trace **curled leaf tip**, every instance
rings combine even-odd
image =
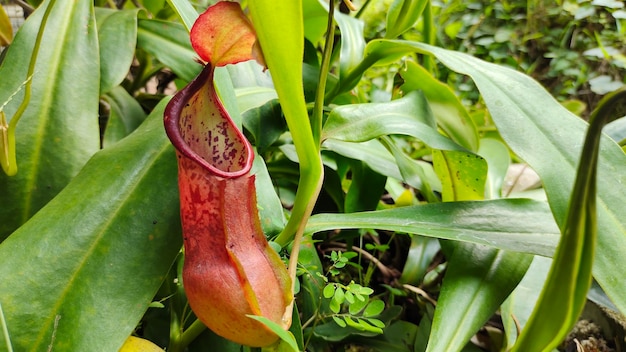
[[[260,64],[264,64],[261,53],[256,43],[256,34],[250,21],[243,12],[239,4],[235,2],[220,1],[201,14],[191,28],[190,36],[192,46],[201,59],[214,66],[222,66],[249,60],[256,59]]]

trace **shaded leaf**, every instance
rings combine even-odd
[[[176,165],[174,153],[163,131],[161,118],[164,104],[160,104],[141,128],[123,141],[96,154],[70,184],[55,198],[0,246],[0,255],[5,263],[0,268],[4,284],[0,286],[0,295],[14,349],[22,351],[46,351],[49,345],[55,350],[82,351],[117,351],[134,329],[156,293],[181,246],[180,229],[176,184]]]
[[[192,49],[188,32],[182,25],[172,22],[168,22],[156,20],[140,19],[138,23],[137,42],[137,46],[142,49],[151,54],[158,60],[167,66],[182,79],[188,82],[198,75],[202,69],[201,65],[193,63],[197,55]]]
[[[109,104],[110,112],[105,129],[102,143],[104,148],[111,145],[125,137],[132,132],[145,120],[146,116],[141,106],[124,88],[117,86],[109,91],[106,95],[101,98]]]
[[[97,14],[98,36],[100,59],[100,95],[104,94],[110,91],[114,87],[122,83],[128,72],[134,58],[137,39],[137,15],[140,9],[122,10],[106,10],[98,8]]]

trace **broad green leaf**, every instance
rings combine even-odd
[[[415,42],[403,41],[375,40],[367,44],[364,62],[371,64],[388,55],[399,55],[411,52],[432,53],[448,67],[473,79],[482,95],[502,137],[515,154],[528,163],[541,177],[555,219],[561,226],[564,221],[584,133],[587,124],[569,112],[553,98],[533,79],[515,70],[483,61],[465,54]],[[621,205],[626,196],[626,154],[609,138],[604,135],[602,139],[598,172],[598,233],[597,256],[594,265],[594,276],[622,313],[626,311],[626,295],[622,294],[626,289],[623,273],[613,268],[626,266],[622,255],[626,250],[626,208]],[[359,76],[362,72],[355,69],[353,76]],[[359,68],[370,66],[360,64]]]
[[[494,313],[519,282],[530,264],[533,256],[470,243],[442,241],[442,248],[449,259],[432,325],[427,351],[461,351],[471,338]],[[435,169],[442,180],[442,198],[443,202],[478,200],[483,199],[485,182],[487,175],[487,163],[479,156],[465,152],[433,150],[433,161]],[[446,328],[451,320],[456,322],[455,330]]]
[[[399,320],[392,323],[384,329],[383,335],[378,336],[371,338],[364,339],[359,342],[377,351],[394,352],[408,352],[412,351],[412,347],[416,338],[418,327],[411,323],[403,320]]]
[[[591,115],[589,128],[586,135],[574,186],[568,207],[566,221],[562,231],[562,235],[543,289],[527,325],[522,331],[518,340],[513,347],[513,351],[539,350],[548,352],[557,347],[576,323],[587,301],[586,297],[592,282],[592,270],[595,252],[597,233],[596,203],[597,171],[602,131],[607,122],[623,115],[626,108],[626,89],[605,96]]]
[[[387,13],[385,38],[395,39],[396,38],[416,25],[416,24],[429,0],[395,0],[390,7]]]
[[[100,73],[98,54],[98,44],[92,2],[85,0],[79,1],[57,0],[54,4],[46,25],[32,82],[32,98],[16,129],[16,145],[18,170],[17,175],[10,177],[0,173],[0,192],[3,202],[0,212],[0,241],[6,237],[35,213],[62,189],[73,178],[88,159],[99,147],[98,110],[99,85],[93,83],[99,81]],[[0,68],[0,102],[5,102],[27,78],[28,64],[44,10],[49,2],[46,2],[30,16],[18,32],[12,45],[8,50]],[[24,95],[23,89],[3,108],[7,118],[11,119]]]
[[[96,154],[70,184],[30,220],[0,245],[0,256],[4,259],[0,271],[4,283],[0,287],[0,299],[6,316],[8,329],[15,349],[19,351],[63,350],[68,351],[117,351],[135,328],[165,277],[181,246],[176,175],[177,171],[174,152],[163,131],[162,122],[164,104],[160,104],[144,124],[128,138]]]
[[[447,150],[462,150],[464,149],[437,131],[425,98],[421,93],[414,91],[402,98],[384,103],[371,103],[340,106],[332,110],[324,127],[323,139],[335,139],[352,142],[361,142],[390,134],[398,134],[411,136],[416,138],[433,148]]]
[[[328,13],[327,6],[325,7],[320,0],[303,0],[302,2],[304,22],[304,37],[314,44],[317,44],[325,34],[328,20]]]
[[[299,276],[301,283],[301,291],[298,296],[300,300],[298,307],[301,312],[303,321],[306,321],[315,315],[329,312],[328,305],[328,300],[319,300],[326,285],[325,281],[317,274],[323,273],[324,269],[313,240],[310,235],[305,235],[301,244],[298,263],[305,271]]]
[[[133,60],[137,41],[137,15],[140,9],[107,11],[103,9],[97,9],[98,38],[100,51],[100,70],[101,74],[100,83],[100,95],[104,94],[110,91],[114,87],[120,84],[127,75]]]
[[[420,44],[418,46],[433,53],[445,64],[458,72],[470,75],[478,86],[502,137],[517,155],[524,160],[540,175],[557,223],[563,226],[581,146],[587,124],[566,110],[536,82],[527,76],[511,69],[487,63],[467,55]],[[601,144],[598,169],[598,233],[597,254],[594,265],[594,276],[622,313],[626,311],[626,283],[623,272],[615,269],[626,265],[623,254],[626,250],[626,208],[622,206],[626,195],[626,154],[611,140],[604,135]]]
[[[110,114],[105,129],[102,143],[103,147],[107,147],[122,139],[132,132],[145,120],[146,116],[140,104],[121,86],[116,86],[101,98],[108,103]]]
[[[551,257],[559,239],[559,233],[546,203],[523,199],[500,199],[484,201],[455,202],[428,204],[375,211],[345,214],[317,214],[311,217],[306,228],[307,232],[316,232],[328,230],[365,228],[386,230],[481,244],[502,249]]]
[[[274,188],[264,160],[259,154],[255,152],[255,157],[251,171],[255,176],[255,181],[260,222],[266,237],[270,238],[278,234],[284,227],[286,221],[282,205],[278,196]]]
[[[188,31],[183,26],[173,22],[168,22],[156,20],[140,19],[138,23],[137,44],[138,47],[153,55],[158,60],[167,66],[182,79],[189,82],[199,74],[202,68],[200,64],[195,63],[196,54],[191,47]]]
[[[519,282],[533,259],[531,255],[500,250],[485,246],[465,243],[455,243],[454,252],[449,260],[433,321],[427,351],[461,351],[470,339],[493,314]],[[450,328],[450,322],[454,322],[454,328]]]
[[[467,111],[450,87],[434,78],[426,69],[412,61],[407,61],[404,68],[400,72],[404,82],[401,88],[406,92],[414,90],[421,90],[425,96],[434,115],[437,120],[438,124],[451,139],[468,150],[476,152],[479,144],[478,137],[478,132],[474,122],[469,115]]]

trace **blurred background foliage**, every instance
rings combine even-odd
[[[626,66],[626,57],[624,51],[626,40],[626,11],[623,1],[605,0],[565,0],[557,1],[535,0],[523,1],[443,0],[432,2],[437,45],[470,54],[490,62],[508,66],[532,76],[548,89],[550,93],[574,112],[586,118],[603,94],[616,90],[624,84],[623,70]],[[378,1],[364,1],[361,13],[362,18],[365,22],[365,38],[372,38],[384,36],[385,10],[391,4],[391,0]],[[469,104],[477,104],[479,97],[470,80],[447,72],[440,67],[440,76],[457,88],[462,98]],[[371,82],[373,86],[372,94],[384,97],[385,88],[393,86],[392,77],[377,77],[373,73]],[[404,39],[422,41],[420,25],[404,35]]]

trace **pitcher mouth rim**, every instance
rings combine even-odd
[[[184,140],[180,132],[180,117],[182,110],[192,96],[207,84],[213,84],[214,69],[210,64],[206,64],[200,74],[186,86],[175,94],[167,105],[164,114],[164,125],[166,134],[178,152],[196,162],[216,176],[224,178],[235,178],[243,176],[251,172],[254,156],[253,148],[240,129],[236,127],[227,112],[217,94],[214,85],[210,87],[209,92],[222,116],[226,116],[229,124],[235,129],[237,137],[243,142],[247,158],[241,169],[234,171],[225,171],[216,167],[210,163],[193,150]]]

